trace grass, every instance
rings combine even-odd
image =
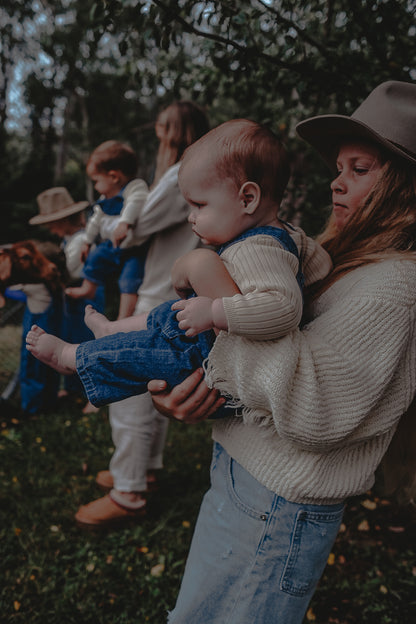
[[[143,624],[160,624],[166,621],[167,610],[173,607],[201,498],[207,486],[211,447],[209,423],[192,427],[173,422],[170,426],[165,458],[166,469],[161,473],[159,493],[150,495],[148,517],[131,527],[99,534],[82,531],[76,527],[72,517],[78,506],[101,495],[94,482],[95,472],[108,466],[112,446],[106,410],[85,417],[77,406],[63,403],[59,411],[23,419],[14,408],[3,404],[1,428],[0,451],[2,458],[0,476],[0,622],[22,624]],[[391,501],[369,494],[351,502],[324,576],[305,619],[316,624],[410,624],[416,621],[416,574],[414,516],[409,510],[399,511]]]
[[[1,363],[0,368],[0,389],[3,390],[13,375],[19,364],[20,358],[20,345],[22,333],[22,326],[9,324],[9,325],[2,327],[0,325],[0,359]]]
[[[166,467],[161,478],[161,490],[149,500],[150,511],[145,519],[129,528],[100,534],[80,531],[74,524],[73,516],[78,506],[101,495],[93,480],[97,470],[107,467],[112,449],[106,409],[87,417],[75,408],[66,407],[56,412],[24,420],[12,415],[2,422],[0,486],[0,622],[66,624],[151,622],[155,624],[166,620],[166,611],[174,604],[201,496],[207,485],[210,456],[210,434],[208,425],[199,427],[171,426],[166,452]]]

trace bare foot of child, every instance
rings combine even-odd
[[[106,316],[100,313],[96,310],[91,305],[87,305],[85,309],[84,321],[87,326],[94,334],[95,338],[99,338],[105,336],[110,335],[117,332],[117,330],[112,328],[113,322],[108,320]]]
[[[37,359],[53,368],[62,374],[71,374],[76,372],[76,350],[78,345],[68,343],[50,334],[47,334],[44,330],[34,324],[26,337],[26,349],[33,354]]]
[[[78,299],[81,298],[93,298],[96,292],[97,288],[96,284],[85,279],[84,280],[80,287],[71,287],[65,289],[65,294],[72,298]]]
[[[99,411],[99,408],[94,406],[89,400],[83,408],[82,411],[83,414],[91,414],[95,413]]]

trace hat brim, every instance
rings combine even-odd
[[[85,209],[89,205],[89,201],[80,201],[82,202],[77,202],[66,207],[51,214],[45,215],[40,214],[33,217],[29,220],[29,224],[34,225],[39,224],[43,224],[56,221],[81,211]]]
[[[404,158],[412,163],[416,164],[416,159],[415,157],[381,136],[365,124],[351,117],[339,115],[323,115],[310,118],[301,122],[296,126],[296,130],[299,136],[311,145],[320,155],[329,167],[332,172],[336,172],[336,159],[340,143],[344,141],[352,141],[355,139],[359,139],[377,144],[386,150]]]

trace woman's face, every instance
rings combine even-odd
[[[379,150],[373,145],[353,141],[342,144],[339,150],[336,166],[338,174],[331,184],[332,196],[333,214],[337,228],[341,230],[356,211],[375,184],[382,164]]]
[[[159,116],[156,121],[155,126],[155,131],[157,138],[161,141],[165,138],[166,134],[167,126],[167,117],[164,111],[159,115]]]

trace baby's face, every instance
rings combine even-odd
[[[121,189],[123,185],[118,177],[115,172],[110,171],[108,172],[94,170],[87,170],[87,172],[94,185],[95,190],[106,198],[111,198],[118,194]]]
[[[49,231],[53,234],[54,234],[60,238],[63,238],[68,232],[68,221],[65,219],[61,219],[59,220],[50,222],[46,224],[45,225]]]
[[[240,234],[248,227],[247,218],[244,209],[244,203],[234,181],[229,178],[221,178],[213,164],[190,161],[182,164],[179,173],[179,187],[184,197],[190,206],[191,211],[188,219],[192,226],[192,230],[201,240],[205,244],[213,245],[217,247],[231,240]]]

